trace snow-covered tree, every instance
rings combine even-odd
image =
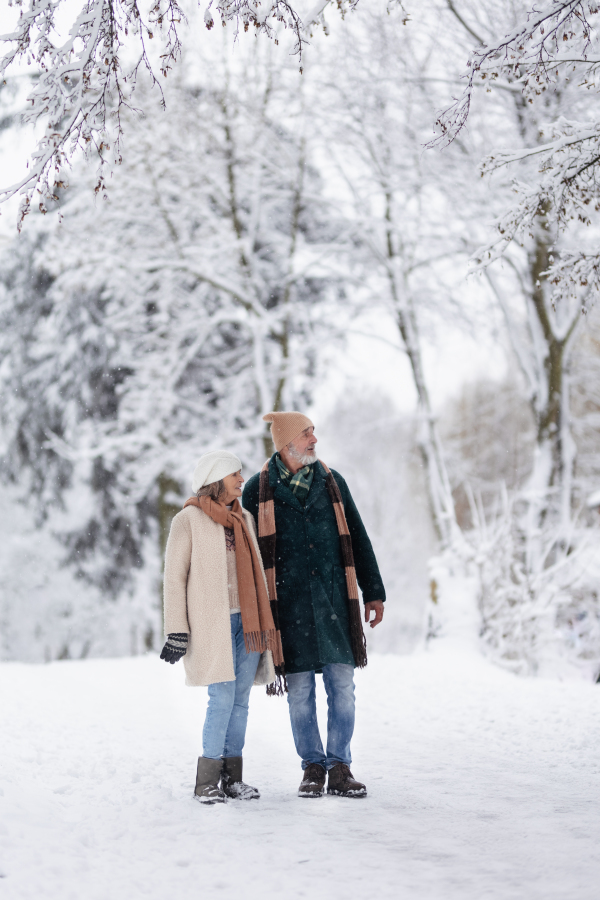
[[[66,183],[68,166],[78,150],[98,161],[96,188],[102,191],[111,170],[121,162],[124,125],[129,110],[142,99],[134,96],[139,72],[145,73],[164,99],[161,83],[181,56],[183,30],[192,9],[190,3],[177,0],[154,0],[146,5],[133,0],[86,0],[80,8],[72,8],[68,0],[30,0],[24,9],[22,0],[8,0],[15,9],[14,30],[0,36],[6,51],[0,59],[0,81],[26,64],[35,66],[35,78],[29,94],[25,122],[41,125],[43,130],[26,174],[15,183],[0,190],[0,201],[21,193],[19,225],[28,212],[36,191],[40,194],[39,206],[43,211]],[[265,4],[249,0],[218,0],[213,6],[223,26],[231,25],[235,35],[250,30],[278,40],[278,33],[287,28],[293,35],[301,71],[302,54],[310,29],[323,23],[323,12],[332,0],[322,0],[306,9],[287,0],[269,0]],[[204,22],[209,31],[213,26],[212,0],[205,5]],[[358,0],[335,0],[342,14],[355,6]],[[159,50],[153,50],[152,39],[158,38]],[[157,105],[144,108],[155,114]],[[68,16],[71,21],[70,27],[64,24]]]
[[[413,17],[408,20],[404,9],[389,10],[368,3],[357,18],[336,30],[334,47],[322,48],[325,75],[321,70],[315,75],[326,83],[321,109],[332,177],[353,224],[352,239],[356,247],[351,274],[357,304],[378,309],[396,327],[401,349],[408,359],[418,401],[419,443],[424,462],[432,519],[441,545],[448,546],[459,536],[451,490],[423,358],[423,328],[432,334],[431,323],[457,314],[459,285],[467,261],[469,241],[460,216],[455,214],[455,202],[470,165],[459,167],[454,149],[447,155],[424,154],[423,145],[429,135],[438,100],[437,76],[439,42],[428,11],[406,4]],[[309,80],[314,74],[310,63],[307,72]]]
[[[443,5],[454,21],[450,31],[470,59],[463,90],[454,90],[458,99],[437,118],[441,133],[433,143],[447,147],[466,133],[467,116],[470,134],[477,133],[484,148],[482,171],[488,194],[487,220],[497,224],[496,236],[483,239],[473,257],[475,266],[489,286],[505,322],[505,332],[524,382],[536,432],[530,474],[514,496],[505,495],[494,515],[473,500],[471,510],[475,526],[471,538],[479,565],[484,637],[497,659],[527,660],[524,668],[535,672],[537,663],[555,642],[572,640],[568,628],[559,641],[559,621],[576,620],[575,606],[581,606],[581,621],[596,621],[589,613],[596,595],[587,554],[588,536],[577,517],[576,448],[571,407],[575,348],[580,348],[581,312],[593,301],[592,272],[578,274],[597,242],[593,187],[593,136],[589,133],[595,117],[592,82],[595,33],[592,27],[598,11],[595,4],[551,2],[541,4],[449,2]],[[596,625],[590,624],[588,635],[595,634]],[[572,615],[562,615],[570,603]]]
[[[10,253],[18,253],[4,278],[3,387],[14,399],[5,409],[9,465],[13,471],[28,470],[41,505],[54,503],[77,477],[87,485],[78,525],[67,538],[72,560],[108,589],[121,590],[132,568],[144,559],[146,538],[158,524],[163,542],[171,515],[184,495],[194,459],[212,445],[231,447],[253,465],[271,448],[258,413],[305,402],[317,371],[314,357],[320,341],[333,334],[330,314],[337,297],[338,276],[327,260],[337,249],[339,227],[323,198],[321,181],[311,162],[310,140],[303,128],[302,102],[291,103],[284,68],[275,69],[256,48],[234,62],[216,59],[196,76],[189,65],[172,84],[166,116],[129,122],[132,150],[114,178],[109,200],[92,203],[83,167],[65,201],[16,242]]]
[[[458,522],[465,531],[472,529],[478,515],[477,506],[489,514],[498,503],[499,496],[504,491],[514,494],[523,488],[531,474],[535,436],[534,422],[521,379],[510,376],[502,381],[481,378],[465,385],[458,396],[448,401],[444,409],[440,425],[448,462],[448,471],[453,493]]]
[[[575,446],[570,432],[569,373],[576,332],[581,323],[581,312],[594,297],[598,198],[596,184],[598,132],[595,128],[594,72],[596,68],[598,7],[595,3],[550,1],[533,7],[526,3],[505,5],[503,20],[499,20],[499,3],[491,19],[482,4],[462,3],[462,24],[479,43],[472,52],[464,93],[438,118],[444,141],[450,141],[461,132],[472,107],[474,115],[504,116],[503,138],[509,149],[492,149],[483,163],[483,173],[492,176],[491,186],[508,176],[511,192],[497,218],[497,235],[475,254],[505,315],[512,346],[525,379],[537,428],[536,457],[530,484],[529,532],[534,535],[549,517],[559,521],[563,540],[567,539],[572,511]],[[484,83],[488,89],[477,99],[474,91]],[[492,264],[500,260],[506,262],[502,272]],[[497,37],[504,30],[508,32],[504,39]]]

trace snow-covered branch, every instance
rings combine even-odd
[[[472,53],[467,65],[469,70],[464,91],[454,102],[437,117],[437,124],[441,133],[430,145],[446,144],[455,139],[465,125],[469,116],[475,85],[482,82],[494,83],[499,77],[519,84],[527,100],[539,94],[556,78],[557,67],[567,65],[584,65],[583,75],[588,74],[597,66],[597,60],[588,58],[596,30],[599,7],[596,0],[547,0],[530,8],[513,30],[502,39],[476,48]]]
[[[43,125],[43,133],[31,158],[27,174],[14,184],[0,188],[0,203],[17,194],[21,195],[18,222],[19,231],[37,192],[39,210],[46,212],[48,203],[57,200],[59,190],[67,185],[66,171],[78,150],[98,161],[95,191],[101,194],[106,188],[106,170],[122,160],[123,114],[133,107],[133,96],[139,71],[145,71],[162,96],[159,74],[165,78],[181,54],[181,28],[186,22],[183,0],[153,0],[146,16],[137,0],[86,0],[73,21],[66,40],[57,39],[56,21],[60,13],[68,10],[69,0],[28,0],[28,7],[21,10],[15,31],[0,36],[0,44],[7,48],[0,60],[0,81],[7,78],[24,63],[35,65],[36,79],[28,98],[24,122]],[[277,41],[277,27],[290,29],[295,37],[294,50],[302,66],[302,55],[311,27],[323,23],[323,11],[332,0],[318,3],[304,22],[290,0],[268,0],[264,4],[252,0],[210,0],[204,14],[204,23],[209,30],[214,26],[213,7],[223,24],[234,23],[235,31],[252,29]],[[163,42],[158,64],[149,53],[148,42],[157,37]],[[342,14],[355,7],[357,0],[338,0],[337,5]],[[14,0],[20,7],[24,0]]]
[[[0,79],[8,76],[10,67],[24,60],[37,65],[39,75],[27,100],[31,104],[24,116],[26,123],[44,122],[45,128],[33,156],[28,173],[18,182],[0,190],[0,202],[18,193],[22,195],[19,216],[19,227],[28,212],[35,190],[40,194],[39,209],[46,212],[46,201],[57,199],[57,191],[66,184],[65,170],[77,149],[82,149],[88,157],[96,154],[99,161],[96,192],[104,187],[104,167],[108,161],[119,163],[123,110],[129,106],[138,71],[142,67],[146,69],[154,83],[159,84],[147,53],[146,43],[157,31],[163,35],[165,45],[159,69],[164,77],[179,55],[181,47],[177,29],[184,16],[177,0],[156,0],[145,21],[141,14],[136,0],[87,0],[71,26],[67,40],[62,43],[54,43],[56,14],[64,7],[64,0],[30,0],[29,8],[21,12],[15,32],[0,36],[9,49],[0,62]],[[137,42],[136,60],[125,70],[121,59],[129,32]]]

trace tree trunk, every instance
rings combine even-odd
[[[386,192],[386,250],[388,262],[387,274],[399,332],[410,363],[419,405],[420,421],[419,445],[425,467],[430,507],[434,529],[443,550],[452,544],[458,533],[453,497],[445,464],[441,440],[431,405],[425,378],[416,317],[413,300],[408,284],[398,285],[397,263],[401,256],[395,246],[392,222],[392,195]]]
[[[571,521],[572,491],[575,450],[570,428],[568,369],[573,336],[581,318],[579,309],[573,309],[569,320],[560,329],[556,322],[556,310],[551,312],[546,272],[550,264],[550,249],[546,221],[547,210],[541,214],[534,247],[530,257],[531,294],[527,301],[532,318],[531,333],[538,384],[531,391],[531,404],[536,424],[536,449],[530,485],[530,498],[528,521],[528,536],[533,537],[550,518],[555,520],[560,533],[558,540],[564,541],[567,537]]]
[[[568,368],[572,338],[581,317],[579,309],[575,309],[567,322],[558,329],[555,309],[552,316],[546,273],[549,267],[552,241],[547,225],[548,205],[540,211],[533,249],[529,257],[529,265],[526,278],[531,286],[526,302],[530,319],[530,359],[524,359],[528,348],[521,348],[516,354],[530,389],[530,401],[536,424],[536,447],[532,474],[529,485],[531,498],[529,506],[528,529],[530,534],[537,532],[554,506],[564,537],[568,531],[571,520],[572,490],[575,455],[575,447],[570,428]],[[531,139],[531,123],[526,99],[520,94],[514,94],[516,119],[525,147]],[[456,9],[452,0],[447,0],[448,8],[466,31],[481,45],[485,39],[474,31]],[[493,290],[500,301],[512,339],[514,334],[507,305],[492,282]],[[537,139],[541,142],[542,134],[538,131]]]
[[[181,495],[181,485],[170,476],[162,472],[158,479],[158,490],[157,511],[159,535],[160,567],[159,590],[158,607],[161,619],[160,623],[159,634],[162,633],[164,583],[164,568],[166,547],[172,519],[180,511],[181,506],[174,501],[173,494],[176,498]]]

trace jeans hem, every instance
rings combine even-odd
[[[311,761],[303,760],[301,762],[301,767],[303,771],[310,765],[315,764],[321,765],[327,772],[338,764],[344,764],[349,766],[353,763],[351,759],[346,759],[328,758],[330,759],[315,760]]]

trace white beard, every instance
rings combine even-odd
[[[317,455],[315,451],[302,454],[299,454],[293,444],[288,444],[288,453],[293,457],[295,461],[303,466],[312,465],[317,461]]]

